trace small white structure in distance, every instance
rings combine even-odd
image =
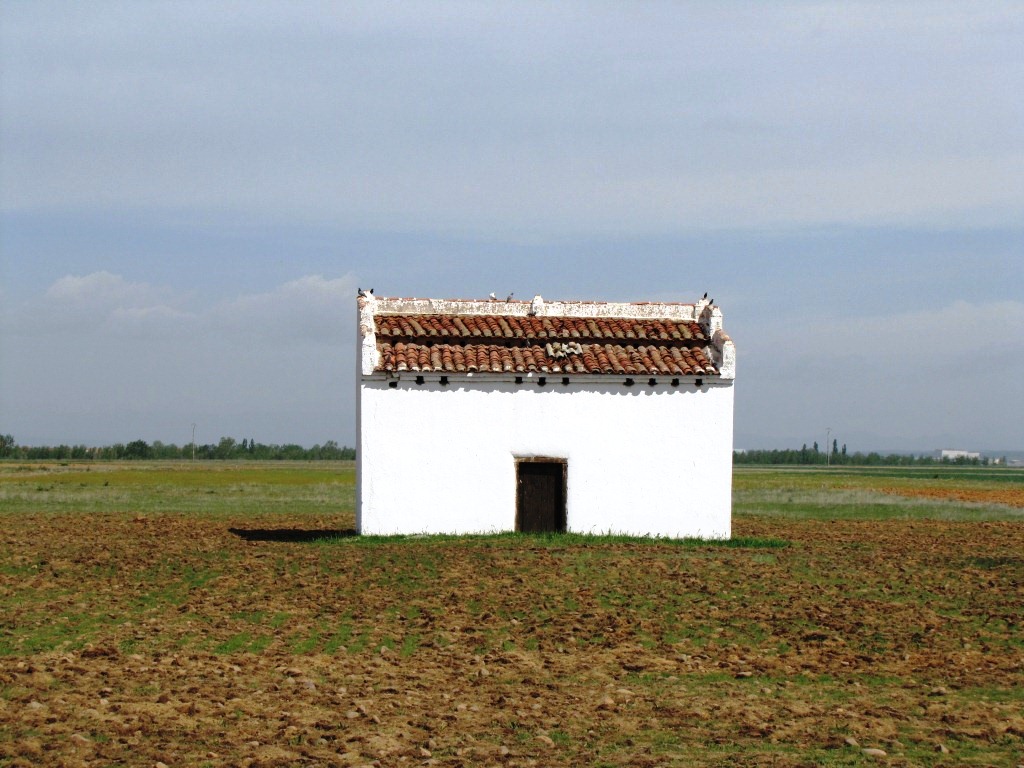
[[[561,531],[681,537],[728,538],[731,534],[731,486],[735,349],[722,327],[722,312],[704,299],[693,304],[548,301],[453,300],[381,298],[362,291],[358,299],[357,450],[357,530],[363,534],[474,533],[513,531]]]
[[[971,459],[981,459],[981,453],[962,450],[955,450],[943,449],[939,451],[939,460],[947,460],[954,461],[961,458],[970,460]]]

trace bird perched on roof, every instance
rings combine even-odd
[[[489,295],[489,300],[494,301],[498,300],[497,299],[496,294],[492,291]]]
[[[506,299],[506,301],[511,301],[514,295],[514,293],[510,293]]]
[[[708,296],[708,292],[704,292],[702,299],[703,300],[707,300]]]
[[[361,288],[357,288],[357,293],[359,297],[367,297],[373,295],[373,289],[365,290]]]

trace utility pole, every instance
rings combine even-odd
[[[192,422],[192,462],[196,461],[195,460],[195,447],[196,449],[195,440],[195,434],[196,424]]]
[[[830,439],[831,427],[827,427],[826,438],[826,465],[830,467],[830,456],[831,446]]]

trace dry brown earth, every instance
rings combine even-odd
[[[883,492],[897,495],[973,503],[994,504],[1001,504],[1014,507],[1024,507],[1024,488],[1007,488],[985,489],[963,488],[919,487],[885,487],[880,489]]]
[[[327,517],[261,519],[259,532],[242,519],[218,521],[96,514],[5,517],[0,595],[8,608],[0,621],[0,766],[346,766],[350,765],[537,766],[604,765],[1013,765],[1024,761],[1024,526],[1017,523],[845,522],[738,519],[736,535],[790,541],[788,548],[683,548],[661,543],[553,546],[503,542],[310,543],[298,530],[343,528],[346,521]]]

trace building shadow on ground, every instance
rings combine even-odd
[[[357,535],[357,531],[353,529],[300,529],[290,528],[268,529],[245,529],[231,527],[229,532],[247,541],[254,542],[272,542],[297,543],[353,537]]]

